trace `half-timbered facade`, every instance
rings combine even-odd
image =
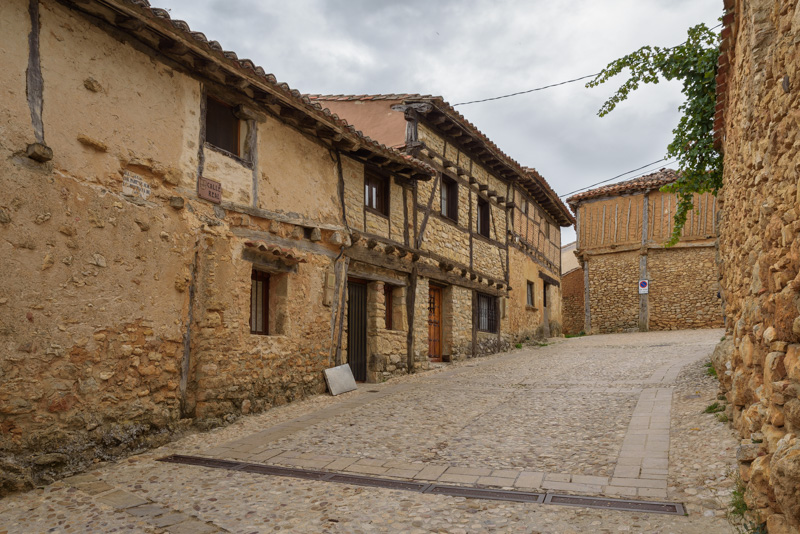
[[[401,294],[414,303],[409,338],[409,364],[425,365],[427,360],[454,359],[499,351],[522,338],[560,333],[560,227],[572,224],[571,214],[536,170],[519,166],[441,98],[412,95],[311,96],[379,142],[404,150],[437,170],[434,180],[403,183],[402,201],[397,208],[383,215],[384,223],[372,207],[360,208],[361,195],[349,195],[346,201],[354,227],[375,250],[383,246],[409,248],[419,259],[413,263],[409,285]],[[403,232],[396,230],[395,219],[404,221]]]

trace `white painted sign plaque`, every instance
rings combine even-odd
[[[345,364],[339,366],[324,370],[325,379],[330,393],[334,396],[350,391],[356,390],[357,386],[349,364]]]
[[[639,290],[639,294],[648,294],[649,292],[649,281],[647,280],[640,280],[638,286]]]

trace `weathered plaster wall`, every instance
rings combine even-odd
[[[719,243],[721,284],[725,301],[728,334],[715,353],[714,362],[729,403],[729,414],[743,441],[737,453],[741,475],[747,486],[745,500],[761,521],[766,521],[769,532],[800,532],[800,330],[800,238],[800,194],[800,157],[798,77],[800,70],[800,4],[795,0],[783,2],[758,1],[736,1],[730,53],[722,59],[729,64],[725,113],[723,210]]]

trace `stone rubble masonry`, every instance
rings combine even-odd
[[[742,479],[746,484],[745,501],[760,521],[766,522],[770,532],[800,532],[800,274],[800,194],[800,138],[798,125],[800,54],[800,3],[796,0],[777,3],[759,0],[751,2],[736,2],[726,17],[720,68],[718,109],[724,120],[724,135],[720,138],[724,152],[724,168],[718,261],[725,304],[727,334],[714,353],[713,361],[728,403],[727,414],[743,440],[737,454]]]
[[[574,335],[578,334],[584,330],[584,321],[585,317],[584,308],[584,274],[582,268],[576,268],[569,272],[562,275],[562,305],[563,327],[564,334]]]
[[[116,38],[69,5],[43,0],[39,4],[44,138],[53,160],[38,161],[24,156],[39,134],[32,127],[26,80],[29,57],[30,16],[26,0],[8,0],[0,13],[0,31],[7,39],[0,55],[7,72],[0,81],[3,98],[0,110],[0,268],[6,277],[0,294],[0,494],[23,489],[80,471],[97,458],[109,460],[162,443],[193,424],[203,430],[326,390],[322,370],[334,365],[339,341],[342,361],[347,362],[347,273],[368,279],[368,382],[379,382],[408,372],[408,331],[415,333],[412,357],[415,370],[428,369],[427,339],[428,293],[431,277],[417,277],[414,323],[409,325],[407,308],[413,266],[438,267],[438,261],[393,252],[388,243],[410,248],[425,214],[421,211],[437,178],[418,184],[392,178],[388,218],[364,210],[364,163],[341,152],[341,170],[327,143],[290,124],[273,108],[189,70],[176,68],[157,51]],[[514,281],[511,295],[482,281],[487,292],[498,296],[500,333],[477,333],[473,348],[473,288],[450,283],[445,286],[443,303],[444,349],[451,360],[496,352],[537,329],[544,317],[524,309],[525,283]],[[431,213],[423,249],[459,263],[471,263],[484,277],[508,284],[509,255],[518,271],[538,283],[539,264],[532,257],[507,248],[507,210],[492,201],[492,241],[474,241],[470,259],[468,234]],[[242,158],[234,157],[204,142],[202,106],[207,93],[261,110],[263,118],[242,120],[249,139]],[[252,270],[269,273],[268,336],[250,333]],[[220,181],[222,204],[212,204],[196,194],[199,176]],[[505,196],[508,186],[475,163],[475,179]],[[386,328],[385,283],[393,286],[392,330]],[[560,323],[560,295],[551,288],[553,329]],[[459,222],[470,220],[469,201],[462,201]],[[461,196],[474,198],[475,188],[464,186]],[[464,159],[447,144],[448,158]],[[353,243],[356,231],[372,235]],[[557,270],[543,270],[557,280]]]

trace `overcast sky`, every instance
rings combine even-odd
[[[415,93],[440,95],[451,104],[521,91],[596,73],[611,61],[646,44],[672,46],[684,42],[687,28],[699,23],[716,26],[723,0],[406,0],[402,2],[374,0],[151,0],[153,6],[169,9],[172,17],[187,21],[194,31],[201,31],[241,58],[248,58],[302,93]],[[559,196],[663,158],[679,116],[677,109],[682,101],[679,81],[642,87],[608,116],[599,119],[597,110],[619,85],[609,84],[587,90],[583,81],[501,100],[455,107],[518,163],[538,169]],[[563,229],[562,244],[574,240],[574,230]],[[619,179],[635,178],[640,172]]]

